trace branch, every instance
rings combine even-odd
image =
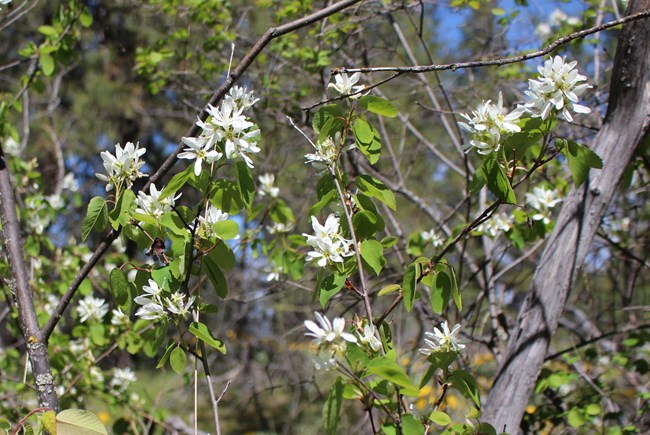
[[[25,341],[33,371],[39,402],[42,407],[51,408],[58,412],[58,402],[47,347],[47,339],[41,332],[37,316],[27,270],[27,266],[23,254],[23,245],[20,234],[20,228],[14,192],[9,171],[0,141],[0,214],[4,237],[5,245],[11,273],[17,305],[21,330]]]
[[[269,28],[248,52],[237,66],[230,74],[226,81],[210,98],[209,104],[213,105],[220,101],[237,80],[248,68],[271,40],[300,29],[347,8],[362,0],[344,0],[312,14],[277,27]],[[48,339],[81,283],[86,277],[109,248],[114,240],[118,237],[122,227],[110,232],[96,249],[90,260],[84,265],[71,284],[51,317],[43,329],[43,336]],[[150,185],[155,183],[169,172],[176,162],[178,154],[185,148],[181,143],[150,178],[141,191],[147,191]],[[188,131],[186,136],[195,136],[198,132],[198,127],[195,123]],[[198,117],[204,121],[207,117],[207,106]]]
[[[533,52],[521,55],[482,61],[477,61],[421,66],[395,66],[377,67],[349,68],[341,67],[332,69],[332,75],[343,73],[370,72],[394,72],[398,74],[412,73],[417,74],[435,71],[448,70],[454,71],[461,69],[473,68],[497,65],[497,66],[520,62],[539,57],[549,54],[557,48],[577,39],[629,22],[649,17],[650,15],[650,9],[646,9],[638,13],[570,34],[556,40],[544,48]]]

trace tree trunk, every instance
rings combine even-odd
[[[625,25],[621,33],[616,53],[607,113],[604,124],[595,138],[595,151],[605,162],[602,170],[592,170],[588,181],[577,189],[573,188],[565,200],[556,224],[536,269],[530,289],[511,334],[507,349],[501,361],[495,381],[484,407],[483,419],[493,424],[498,431],[517,432],[526,406],[540,372],[552,337],[555,332],[569,292],[580,269],[609,203],[634,152],[648,134],[650,125],[650,20],[644,19]],[[631,0],[628,9],[628,15],[650,8],[650,0]]]

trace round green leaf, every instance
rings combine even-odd
[[[60,412],[56,417],[56,431],[58,435],[96,435],[100,434],[107,435],[107,431],[97,416],[92,412],[80,409],[68,409]]]
[[[170,365],[174,372],[181,374],[183,373],[186,365],[187,359],[186,355],[184,350],[179,347],[175,347],[172,351],[169,357]]]
[[[451,423],[451,419],[445,412],[439,411],[434,411],[429,415],[429,419],[436,424],[440,426],[445,426]]]

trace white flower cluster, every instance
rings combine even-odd
[[[205,122],[199,119],[196,124],[203,130],[198,137],[182,137],[183,143],[188,146],[177,158],[184,159],[196,160],[194,164],[194,172],[197,177],[201,174],[203,161],[210,164],[220,159],[224,156],[229,159],[241,156],[249,168],[254,168],[253,163],[248,154],[254,154],[261,151],[257,144],[260,138],[260,131],[254,123],[250,122],[244,112],[259,100],[253,97],[253,92],[247,92],[243,87],[233,87],[217,108],[209,104],[207,111],[210,116]]]
[[[90,319],[101,322],[108,311],[108,307],[104,299],[96,298],[90,295],[79,301],[79,304],[76,308],[80,318],[80,322],[83,323]]]
[[[557,111],[569,122],[574,121],[569,108],[576,113],[586,114],[591,112],[590,108],[579,104],[579,96],[591,87],[588,83],[579,83],[587,80],[586,76],[582,75],[575,69],[577,61],[566,63],[562,57],[556,56],[545,61],[544,65],[537,68],[540,76],[537,80],[529,80],[529,90],[525,91],[529,101],[523,106],[535,117],[547,118],[553,108]]]
[[[200,236],[208,238],[214,235],[213,225],[219,222],[223,221],[228,220],[229,214],[224,212],[218,208],[213,206],[214,205],[209,205],[205,212],[205,215],[198,216],[198,230],[197,232]]]
[[[337,159],[339,154],[339,150],[337,145],[340,141],[340,133],[336,133],[335,138],[327,137],[325,140],[316,142],[314,146],[316,152],[306,154],[305,157],[307,159],[306,163],[316,164],[313,166],[324,165],[328,168],[333,168]]]
[[[257,177],[260,183],[260,187],[259,192],[260,196],[265,196],[267,195],[272,198],[277,198],[279,194],[279,188],[275,186],[274,187],[275,177],[273,174],[267,173]]]
[[[311,342],[318,347],[324,347],[336,351],[341,351],[345,349],[345,342],[357,343],[357,338],[352,334],[345,332],[345,320],[339,317],[334,318],[332,322],[325,316],[315,311],[314,314],[319,324],[309,320],[304,321],[304,325],[310,332],[304,334],[315,338]]]
[[[458,334],[461,327],[458,323],[450,330],[447,320],[441,324],[441,328],[434,327],[432,332],[425,332],[426,337],[424,341],[427,347],[419,349],[419,352],[426,355],[429,355],[434,352],[443,351],[452,351],[457,352],[463,349],[466,346],[459,341]]]
[[[512,227],[514,219],[513,216],[502,213],[498,213],[493,215],[487,220],[481,223],[476,229],[476,231],[492,238],[494,238],[500,233],[509,231]]]
[[[438,247],[443,245],[444,241],[437,232],[433,229],[432,229],[428,231],[424,231],[420,233],[421,238],[427,243],[431,243],[434,247]]]
[[[175,204],[175,200],[179,198],[181,194],[175,196],[168,196],[162,199],[160,197],[162,190],[157,190],[155,184],[151,184],[149,191],[150,191],[150,195],[148,195],[142,191],[138,192],[138,196],[136,199],[136,204],[138,208],[136,208],[135,212],[141,214],[153,216],[154,218],[159,219],[167,212],[171,211]]]
[[[167,317],[168,314],[165,309],[169,312],[183,317],[189,312],[195,299],[195,296],[190,297],[185,303],[185,295],[179,292],[175,292],[169,297],[163,297],[163,291],[153,279],[149,279],[148,285],[143,286],[144,294],[137,297],[133,300],[141,306],[136,313],[136,316],[146,320],[158,320]]]
[[[534,208],[538,212],[531,216],[531,218],[538,221],[541,220],[544,224],[548,224],[550,221],[550,210],[563,200],[558,197],[559,193],[555,188],[553,190],[538,186],[534,188],[532,193],[525,193],[526,202]]]
[[[499,150],[503,140],[508,134],[521,131],[520,127],[515,123],[521,116],[524,112],[523,108],[519,107],[509,113],[503,108],[503,97],[500,91],[497,104],[492,104],[491,100],[484,101],[479,106],[471,115],[461,114],[468,122],[459,122],[458,125],[463,129],[471,133],[473,137],[467,150],[472,147],[476,148],[479,154],[485,155]]]
[[[554,28],[556,29],[565,23],[570,26],[576,26],[581,24],[581,20],[577,17],[573,16],[569,16],[564,12],[560,9],[556,8],[552,12],[549,17],[549,21],[541,23],[535,28],[535,33],[541,38],[548,38],[552,33]]]
[[[124,185],[129,189],[132,185],[134,180],[138,178],[147,176],[139,171],[145,163],[139,159],[147,150],[139,147],[137,143],[135,146],[132,142],[127,142],[123,149],[119,143],[115,145],[115,156],[107,151],[100,153],[106,174],[97,173],[96,177],[103,181],[107,182],[106,191],[108,192],[114,188],[121,189]]]
[[[491,100],[484,101],[471,115],[461,114],[467,121],[457,123],[462,128],[473,135],[467,150],[475,148],[479,154],[486,155],[499,150],[507,135],[521,131],[520,127],[517,122],[523,114],[527,112],[533,117],[540,117],[547,120],[553,109],[559,112],[562,117],[570,122],[573,118],[569,109],[576,113],[586,114],[592,112],[589,108],[580,104],[578,97],[591,87],[586,83],[579,83],[586,80],[585,76],[579,74],[576,69],[577,61],[566,63],[562,57],[556,56],[537,68],[540,75],[536,80],[529,79],[529,89],[525,91],[527,102],[508,113],[503,106],[503,98],[500,92],[497,104],[492,104]]]
[[[339,232],[340,223],[338,218],[331,213],[322,226],[315,216],[311,216],[312,227],[314,231],[314,235],[302,233],[307,239],[307,243],[315,250],[308,252],[306,260],[308,261],[317,260],[318,266],[323,267],[332,263],[344,263],[344,258],[353,255],[352,247],[352,241],[345,239]]]
[[[333,88],[339,93],[343,95],[347,95],[355,93],[355,95],[352,95],[348,98],[355,99],[361,96],[360,92],[366,89],[366,85],[356,85],[360,78],[360,73],[356,72],[350,76],[346,73],[341,73],[334,76],[335,83],[328,83],[328,88]]]
[[[109,384],[110,389],[115,393],[121,393],[125,392],[128,387],[131,383],[136,382],[136,375],[131,369],[127,367],[128,368],[114,368],[113,376]]]

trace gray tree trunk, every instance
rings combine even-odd
[[[534,275],[531,287],[512,331],[506,351],[501,361],[495,381],[483,410],[483,420],[493,424],[498,431],[518,432],[521,419],[538,377],[552,337],[555,332],[569,293],[608,205],[634,152],[648,134],[650,125],[650,18],[625,24],[619,38],[611,84],[607,114],[603,126],[596,136],[593,149],[604,160],[603,170],[592,170],[588,181],[578,189],[573,189],[565,200],[553,232],[549,238]],[[628,9],[628,14],[650,9],[650,0],[631,0]]]

